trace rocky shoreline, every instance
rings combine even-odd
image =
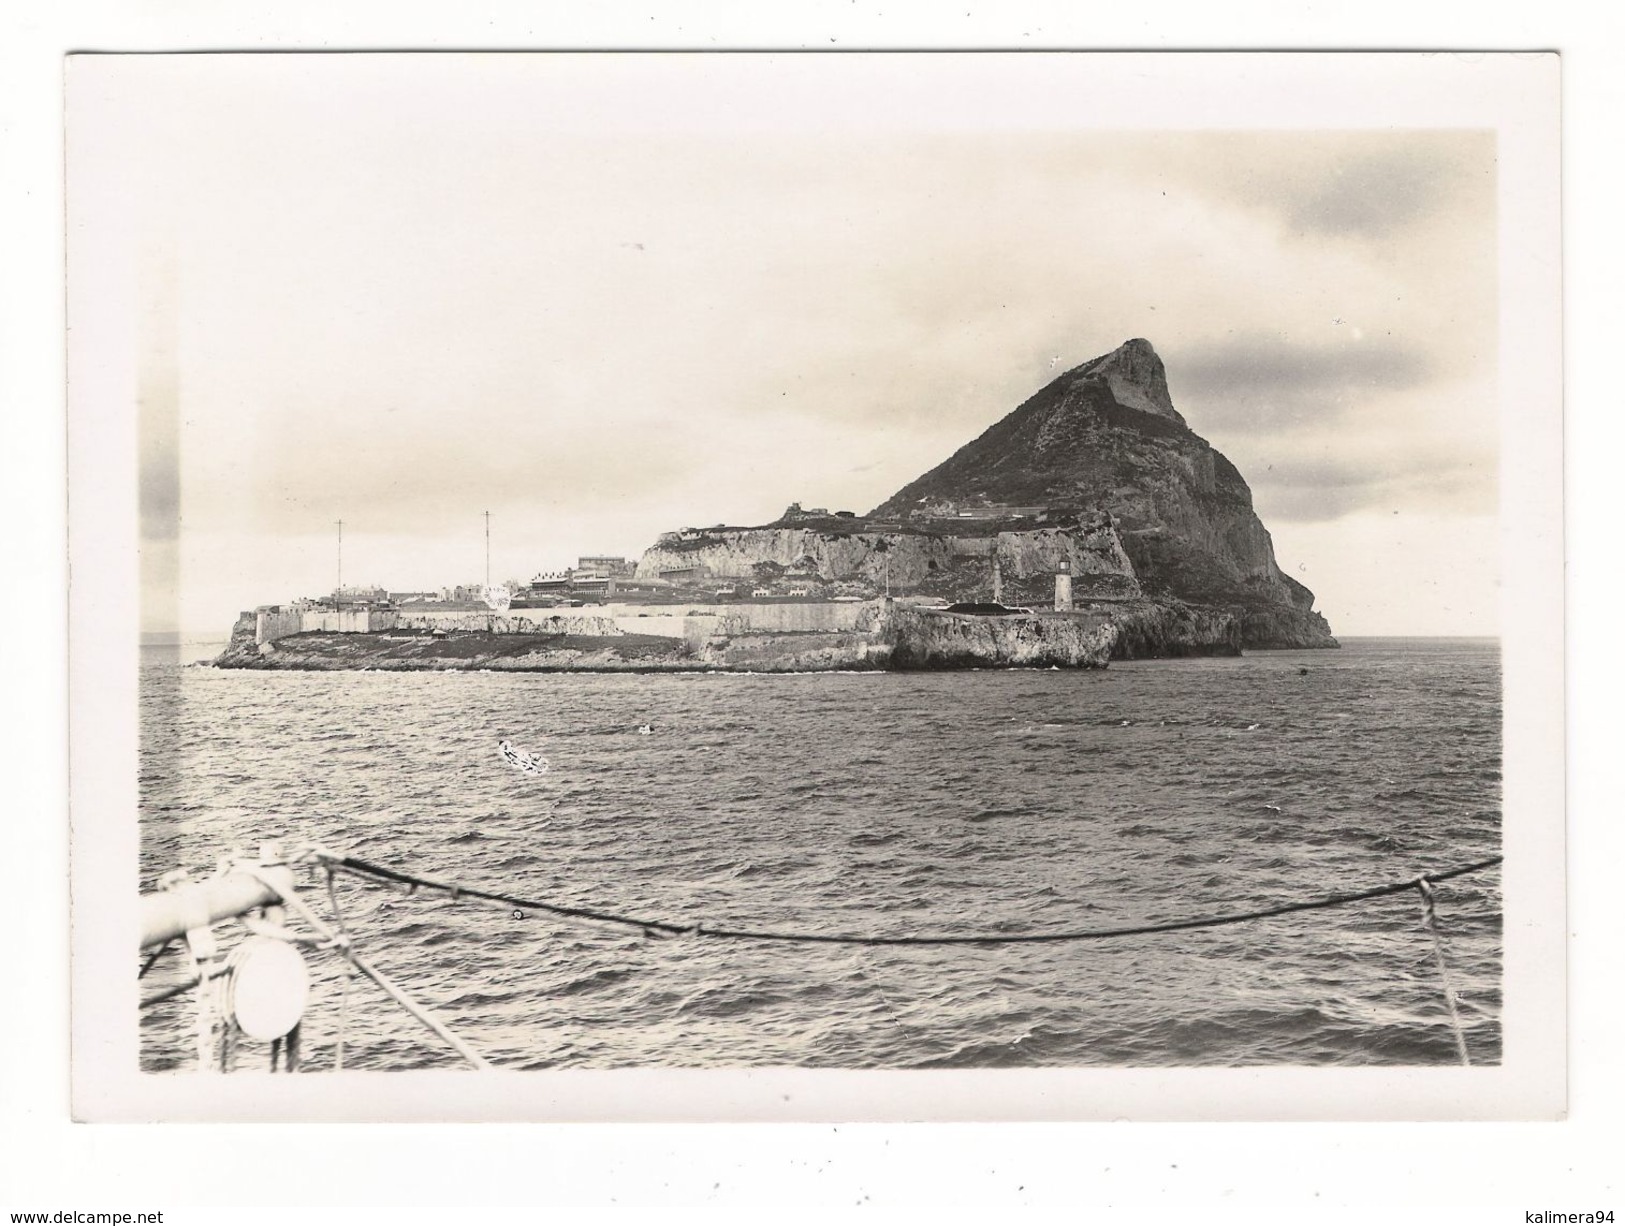
[[[1193,431],[1172,404],[1162,363],[1148,341],[1138,338],[1055,379],[970,442],[867,514],[792,505],[771,525],[677,529],[663,533],[633,567],[550,576],[539,594],[555,615],[519,614],[499,599],[489,613],[426,613],[423,606],[298,602],[242,615],[217,665],[223,668],[565,671],[791,671],[1029,667],[1104,668],[1111,660],[1238,654],[1249,649],[1338,647],[1309,589],[1281,570],[1244,478],[1231,462]],[[615,603],[616,577],[639,593],[631,612]]]
[[[225,669],[319,671],[715,672],[909,671],[978,668],[1105,668],[1113,660],[1205,655],[1240,655],[1244,646],[1245,613],[1164,602],[1134,601],[1064,613],[985,615],[951,613],[890,602],[876,602],[856,630],[832,632],[773,633],[748,631],[713,635],[701,641],[631,633],[605,635],[400,629],[362,633],[319,631],[289,635],[272,642],[256,643],[254,615],[241,615],[225,650],[211,663]],[[1320,637],[1310,646],[1336,645]]]

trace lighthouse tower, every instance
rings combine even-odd
[[[1074,606],[1072,590],[1072,577],[1070,573],[1070,562],[1063,560],[1055,577],[1055,588],[1054,607],[1057,612],[1073,612]]]

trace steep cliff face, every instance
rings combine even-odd
[[[258,659],[259,654],[256,642],[256,617],[253,611],[240,613],[234,624],[226,646],[215,662],[217,665],[231,667],[245,666]]]
[[[639,578],[657,578],[667,573],[701,566],[716,578],[751,578],[760,564],[767,563],[791,573],[830,581],[861,578],[883,581],[889,569],[891,581],[901,585],[919,584],[932,572],[953,563],[952,542],[937,536],[857,531],[835,532],[801,528],[772,527],[712,529],[695,535],[666,533],[641,558],[635,571]]]
[[[1232,656],[1241,654],[1244,639],[1242,619],[1232,611],[1207,607],[1192,607],[1176,601],[1144,601],[1115,612],[1112,619],[1118,631],[1111,658],[1124,660],[1195,656]]]
[[[1063,569],[1077,576],[1116,580],[1115,594],[1139,594],[1135,568],[1109,515],[1097,512],[1071,516],[1064,525],[1020,531],[997,531],[981,536],[920,532],[875,532],[856,527],[841,531],[783,526],[711,529],[687,533],[666,533],[641,557],[635,573],[641,578],[656,578],[700,567],[717,580],[753,579],[765,563],[791,576],[800,575],[827,582],[861,581],[895,591],[916,591],[968,596],[988,581],[995,558],[1007,579],[1046,578]]]
[[[995,551],[1003,573],[1012,578],[1050,577],[1061,570],[1076,576],[1113,576],[1128,580],[1137,591],[1138,585],[1133,564],[1125,550],[1121,536],[1109,516],[1096,513],[1071,526],[1025,531],[1002,531],[997,534]]]
[[[1136,339],[1059,377],[940,465],[904,487],[872,513],[877,517],[903,517],[937,505],[1042,505],[1050,508],[1105,511],[1112,516],[1139,583],[1148,596],[1242,609],[1241,635],[1244,646],[1335,645],[1325,621],[1312,611],[1314,594],[1279,571],[1269,534],[1254,512],[1250,490],[1236,467],[1187,426],[1169,398],[1164,367],[1148,341]]]
[[[1111,620],[1101,617],[1077,616],[979,617],[895,607],[884,616],[877,636],[888,649],[887,666],[899,670],[992,667],[1036,667],[1105,668],[1117,641],[1118,628]]]

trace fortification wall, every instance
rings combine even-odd
[[[713,614],[698,614],[684,617],[682,627],[682,639],[689,648],[701,648],[711,637],[724,632],[719,629],[719,619]]]
[[[361,633],[399,628],[508,634],[545,633],[603,637],[638,634],[698,641],[714,636],[747,633],[809,633],[849,631],[867,625],[870,605],[862,602],[685,604],[636,613],[639,606],[596,606],[591,611],[511,610],[505,614],[448,610],[423,610],[407,613],[394,610],[262,610],[255,613],[255,643],[259,645],[302,632]]]
[[[302,613],[296,610],[267,609],[255,611],[255,642],[256,646],[300,632],[302,628]]]
[[[861,601],[839,602],[751,604],[720,608],[719,613],[745,616],[749,629],[759,632],[800,633],[844,631],[857,628],[868,606]]]
[[[315,631],[349,633],[365,633],[395,628],[398,623],[398,614],[393,610],[369,609],[347,609],[332,611],[305,611],[301,617],[301,629],[305,632]]]
[[[613,602],[591,607],[593,614],[613,619],[623,632],[677,637],[684,634],[683,621],[690,617],[731,619],[751,631],[788,633],[849,631],[865,623],[865,611],[870,605],[860,601],[780,601],[709,603],[704,601],[655,606]]]
[[[440,611],[426,611],[398,617],[399,628],[484,632],[499,634],[565,634],[606,637],[624,633],[615,619],[585,612],[558,614],[544,610],[526,611],[511,610],[505,614]]]
[[[666,613],[639,615],[616,615],[611,620],[621,634],[636,634],[678,638],[684,635],[685,614],[679,610]]]

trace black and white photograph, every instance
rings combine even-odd
[[[667,1093],[656,1115],[825,1118],[829,1085],[883,1118],[1007,1116],[1059,1118],[1538,1114],[1561,1109],[1561,932],[1561,596],[1539,551],[1561,538],[1555,268],[1553,66],[1536,56],[1418,65],[1414,56],[603,55],[75,55],[66,71],[71,498],[83,511],[70,562],[126,599],[115,613],[75,596],[74,685],[126,733],[103,741],[75,716],[75,867],[129,896],[114,925],[75,895],[76,1083],[91,1113],[228,1118],[637,1118],[641,1107],[598,1074],[760,1076],[727,1106]],[[1326,1076],[1330,1090],[1231,1092],[1241,1074]],[[372,1078],[364,1101],[343,1090],[351,1073],[444,1074],[413,1108],[420,1079]],[[1254,121],[1209,121],[1207,101],[1227,90],[1252,101]],[[486,1076],[528,1089],[481,1109]],[[1184,84],[1153,106],[1135,73]]]

